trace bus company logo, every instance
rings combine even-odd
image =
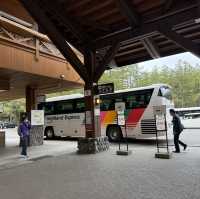
[[[69,120],[76,119],[80,119],[80,116],[78,115],[65,115],[63,116],[55,116],[47,117],[48,122],[49,121],[58,120]]]
[[[47,120],[53,121],[54,120],[64,120],[64,116],[50,116],[52,117],[47,117]]]
[[[79,119],[80,119],[80,116],[78,115],[65,115],[65,120]]]

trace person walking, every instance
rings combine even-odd
[[[22,149],[21,154],[22,157],[26,159],[28,158],[27,152],[28,140],[29,136],[29,132],[31,128],[30,122],[29,122],[27,117],[24,117],[23,116],[22,121],[19,126],[18,129],[18,133],[20,137],[21,145]]]
[[[174,142],[175,147],[175,151],[172,152],[176,153],[180,153],[180,149],[179,144],[184,147],[183,148],[185,151],[187,147],[187,146],[188,145],[179,140],[180,133],[183,131],[184,127],[181,122],[180,118],[179,117],[176,113],[174,109],[170,109],[170,114],[173,118],[172,120],[173,126]]]

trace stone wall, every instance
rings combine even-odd
[[[108,150],[109,148],[109,144],[108,137],[99,137],[95,138],[80,138],[78,141],[78,151],[76,151],[80,154],[94,154],[99,152]]]
[[[32,126],[30,132],[30,146],[38,146],[43,144],[44,135],[43,132],[43,126]]]

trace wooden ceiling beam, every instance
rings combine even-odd
[[[69,30],[80,42],[85,47],[86,47],[90,48],[89,44],[91,40],[90,36],[86,33],[78,23],[71,19],[71,18],[63,9],[57,1],[48,1],[48,9],[51,13],[57,17],[59,22]]]
[[[0,80],[0,91],[5,91],[10,89],[10,80],[9,79],[5,79],[1,77]]]
[[[159,20],[148,23],[144,21],[140,26],[133,30],[129,27],[125,29],[114,32],[101,37],[92,42],[96,49],[106,48],[104,47],[111,45],[113,41],[116,41],[121,42],[131,40],[135,41],[143,39],[143,38],[151,36],[156,34],[160,25],[160,24],[164,24],[167,23],[176,30],[176,25],[183,24],[188,21],[193,22],[194,19],[198,18],[199,14],[197,11],[197,3],[189,8],[184,10],[178,11],[172,15],[169,12],[169,16],[167,15]]]
[[[159,28],[159,32],[169,39],[170,40],[177,44],[177,45],[181,47],[185,50],[190,52],[197,56],[199,59],[200,57],[200,45],[199,45],[187,38],[181,35],[176,33],[170,26],[168,26],[165,24],[166,25]]]
[[[111,61],[114,57],[118,50],[120,46],[121,45],[117,42],[115,42],[108,50],[103,58],[103,59],[96,68],[95,70],[94,81],[95,82],[97,82],[102,75],[106,69],[107,66]]]
[[[65,39],[62,34],[55,26],[50,19],[38,5],[38,3],[34,0],[21,0],[24,6],[41,26],[43,27],[45,31],[48,35],[51,40],[57,47],[63,55],[72,66],[75,70],[81,77],[84,81],[87,80],[88,76],[83,63],[82,63],[74,52],[69,45]]]
[[[174,0],[163,0],[163,13],[164,13],[170,10],[174,2]]]
[[[138,26],[140,22],[140,17],[136,10],[133,6],[133,4],[129,1],[131,0],[117,0],[117,3],[120,10],[122,14],[126,16],[129,22],[133,29],[136,27],[134,26]]]
[[[145,38],[140,41],[143,43],[143,44],[145,48],[150,55],[153,59],[156,59],[161,57],[160,54],[158,46],[156,45],[152,38]]]
[[[85,5],[86,4],[87,4],[92,0],[88,0],[82,1],[84,0],[80,1],[76,1],[75,3],[71,4],[70,3],[70,7],[68,3],[66,3],[66,0],[61,0],[64,2],[62,2],[64,5],[65,7],[67,4],[67,11],[70,12],[71,12],[78,9],[79,8]]]
[[[97,3],[93,6],[92,6],[88,9],[83,10],[79,15],[79,16],[83,16],[83,17],[91,15],[96,12],[97,12],[101,9],[103,9],[108,6],[112,4],[111,3],[114,1],[112,0],[107,0],[105,1],[100,2],[102,3],[97,4]],[[96,1],[99,2],[99,1],[100,0]],[[93,2],[92,4],[94,4]]]

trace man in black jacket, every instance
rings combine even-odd
[[[172,152],[176,153],[180,153],[180,149],[179,144],[183,146],[183,149],[186,150],[187,146],[186,144],[179,140],[180,133],[182,132],[184,128],[178,115],[176,114],[174,109],[170,109],[170,114],[173,118],[172,123],[173,123],[173,127],[174,139],[175,151]]]

